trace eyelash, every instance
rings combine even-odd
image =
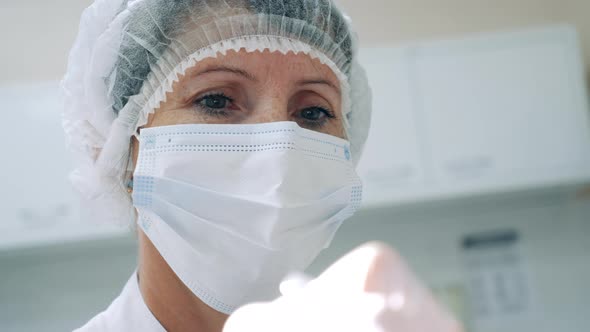
[[[193,103],[196,107],[202,111],[207,115],[219,118],[227,118],[231,116],[231,111],[227,111],[226,109],[222,109],[212,108],[202,104],[207,98],[211,98],[213,97],[222,99],[231,105],[235,100],[221,92],[212,92],[199,97]],[[312,109],[316,109],[322,112],[325,116],[321,120],[317,121],[307,119],[300,117],[307,127],[315,129],[324,127],[329,120],[337,119],[335,113],[321,105],[312,105],[297,111],[298,114],[306,110]]]
[[[202,104],[207,98],[211,98],[213,97],[223,99],[230,104],[234,102],[234,99],[228,96],[221,92],[213,92],[202,96],[196,99],[193,103],[197,108],[206,113],[206,115],[212,116],[220,118],[225,117],[229,117],[231,113],[224,109],[220,109],[212,108]]]
[[[324,113],[325,117],[321,120],[317,121],[310,120],[303,118],[302,119],[306,124],[309,128],[321,128],[326,125],[326,124],[329,120],[333,120],[337,118],[335,114],[335,113],[324,107],[319,105],[316,105],[312,106],[306,107],[298,111],[299,113],[309,109],[317,109]]]

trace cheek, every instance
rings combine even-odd
[[[334,125],[332,125],[327,129],[329,130],[328,134],[344,139],[348,139],[346,136],[346,132],[343,121],[341,120],[337,120],[339,121],[334,121]]]
[[[149,123],[149,127],[155,127],[173,125],[184,124],[207,123],[206,119],[201,115],[188,107],[183,108],[173,109],[165,109],[161,108],[153,114],[153,120]]]
[[[145,127],[155,127],[179,124],[202,123],[201,119],[197,116],[199,115],[191,109],[192,105],[184,99],[188,99],[183,95],[183,91],[186,89],[184,85],[180,85],[177,82],[172,92],[167,93],[166,101],[160,104],[160,105],[153,113],[149,115],[148,122]]]
[[[339,103],[338,106],[334,111],[334,113],[336,117],[336,119],[332,119],[335,121],[330,121],[330,126],[328,127],[330,131],[330,134],[338,137],[344,139],[348,139],[348,138],[346,134],[345,123],[344,124],[345,115],[342,114],[341,108]]]

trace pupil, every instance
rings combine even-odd
[[[206,98],[205,103],[207,107],[216,109],[220,109],[226,107],[226,100],[223,98],[216,96],[213,96]]]

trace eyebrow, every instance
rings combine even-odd
[[[243,77],[249,80],[253,81],[257,81],[257,80],[254,76],[247,72],[243,70],[237,68],[226,66],[216,66],[198,72],[191,76],[195,77],[209,73],[216,72],[221,72],[232,73]]]
[[[241,69],[233,67],[227,66],[217,66],[208,68],[198,72],[191,76],[195,77],[209,73],[218,72],[225,72],[235,74],[243,77],[249,80],[256,82],[258,81],[254,76],[247,72]],[[310,85],[319,84],[326,85],[330,87],[340,94],[341,92],[340,87],[327,80],[321,79],[310,79],[308,80],[304,80],[296,81],[297,85]]]
[[[331,82],[327,80],[319,79],[315,79],[311,80],[302,80],[297,82],[298,85],[310,85],[319,84],[326,85],[330,87],[340,94],[341,92],[340,87],[339,87],[335,85]]]

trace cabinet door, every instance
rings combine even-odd
[[[3,227],[23,229],[23,232],[37,228],[50,228],[59,223],[70,221],[75,214],[75,196],[68,182],[67,176],[71,168],[65,145],[63,131],[61,127],[61,107],[58,98],[58,82],[52,82],[17,86],[7,86],[0,89],[0,101],[2,105],[4,121],[3,136],[6,144],[3,148],[2,181],[0,192],[2,199],[0,206],[3,213]]]
[[[414,117],[411,93],[408,82],[409,74],[407,65],[408,55],[404,50],[389,48],[367,48],[361,50],[360,57],[361,62],[367,72],[373,95],[373,108],[372,119],[369,137],[365,146],[364,154],[359,164],[359,174],[364,179],[365,193],[365,201],[372,203],[400,195],[410,187],[420,186],[423,180],[423,174],[419,138],[416,134],[416,121]]]
[[[4,124],[2,131],[3,135],[0,196],[0,210],[2,214],[0,225],[0,250],[54,243],[60,243],[66,240],[78,240],[98,236],[122,234],[125,230],[114,226],[110,227],[95,225],[80,219],[79,199],[68,180],[68,175],[72,168],[70,156],[66,149],[61,121],[62,108],[58,98],[58,82],[48,82],[0,87],[0,100]]]
[[[438,186],[459,191],[462,185],[482,191],[498,188],[533,186],[548,183],[556,183],[590,175],[589,136],[586,96],[575,31],[566,27],[544,30],[494,35],[461,41],[436,43],[416,48],[415,56],[410,63],[412,90],[417,97],[414,109],[420,119],[420,133],[425,135],[430,162],[427,166]]]

